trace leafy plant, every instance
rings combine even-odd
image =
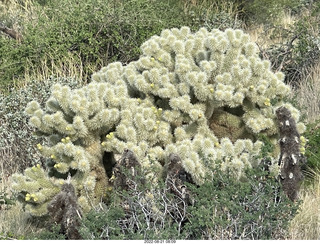
[[[49,227],[37,233],[31,233],[28,237],[28,239],[33,240],[65,240],[66,238],[66,236],[62,233],[61,232],[61,226],[58,224],[53,224]]]
[[[313,67],[317,64],[320,57],[320,41],[318,33],[320,28],[319,23],[319,16],[318,12],[319,4],[313,2],[308,8],[301,6],[302,11],[295,15],[296,22],[284,28],[281,24],[275,24],[271,23],[264,26],[265,31],[272,33],[270,38],[274,43],[265,48],[261,48],[262,56],[269,59],[271,61],[273,69],[284,72],[286,76],[286,83],[290,83],[294,86],[299,86],[300,81],[309,74],[311,67]]]
[[[33,18],[21,21],[20,24],[23,28],[23,41],[19,43],[0,35],[0,59],[4,61],[0,63],[0,88],[4,88],[15,79],[22,79],[26,73],[49,73],[48,76],[57,70],[66,69],[67,59],[71,59],[83,78],[90,77],[93,70],[98,69],[109,62],[117,60],[126,63],[137,58],[140,54],[139,47],[145,40],[155,34],[159,34],[162,29],[181,26],[184,22],[184,15],[174,1],[133,0],[127,1],[92,1],[64,1],[46,1],[34,2]]]
[[[319,120],[314,123],[307,125],[307,131],[306,131],[304,136],[308,139],[306,147],[305,155],[307,159],[307,163],[305,168],[306,172],[305,174],[308,176],[313,176],[314,172],[318,172],[320,169],[320,151],[319,147],[320,143],[320,127]]]
[[[240,0],[241,4],[243,10],[241,16],[246,22],[258,24],[264,23],[273,22],[279,19],[283,15],[285,11],[293,8],[297,8],[301,2],[298,0],[244,0]]]
[[[187,184],[193,201],[185,205],[185,218],[179,225],[178,211],[181,215],[182,209],[177,200],[168,190],[163,183],[159,182],[156,186],[146,185],[138,185],[126,191],[119,191],[114,193],[110,205],[97,208],[92,210],[83,218],[80,233],[86,239],[210,239],[281,239],[286,238],[289,221],[295,216],[300,202],[291,202],[282,192],[278,181],[261,168],[247,171],[248,177],[239,182],[230,174],[222,172],[217,168],[215,172],[205,184],[198,186]]]
[[[283,193],[280,189],[280,185],[278,181],[261,168],[253,169],[247,171],[247,178],[240,181],[235,180],[232,176],[224,173],[217,169],[207,182],[198,188],[194,187],[192,189],[195,195],[195,204],[189,208],[189,220],[185,227],[184,234],[192,239],[282,239],[286,237],[286,232],[289,222],[296,214],[299,204],[298,202],[292,203]]]
[[[0,191],[0,210],[4,207],[8,205],[12,205],[15,204],[15,199],[14,199],[11,197],[7,195],[9,194],[3,191]]]

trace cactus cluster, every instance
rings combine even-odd
[[[289,94],[290,88],[283,82],[284,74],[271,72],[270,62],[259,58],[258,49],[255,43],[251,42],[248,35],[239,30],[228,29],[224,32],[216,29],[209,31],[204,28],[193,34],[187,26],[180,29],[163,30],[159,36],[154,36],[141,46],[142,54],[138,60],[125,65],[118,62],[112,63],[93,74],[91,83],[81,88],[72,90],[68,86],[54,85],[44,111],[35,100],[27,106],[26,111],[30,116],[30,121],[40,134],[48,138],[48,145],[37,145],[43,156],[50,158],[50,162],[47,166],[48,176],[42,168],[27,169],[24,175],[14,175],[15,189],[23,194],[32,214],[41,215],[45,213],[45,207],[59,188],[59,181],[63,184],[69,172],[72,176],[71,182],[77,191],[79,205],[85,210],[105,197],[110,185],[106,170],[113,162],[104,160],[104,153],[121,154],[126,148],[134,152],[146,175],[160,175],[171,153],[179,155],[183,167],[197,185],[203,183],[209,164],[220,162],[223,170],[230,170],[237,177],[243,175],[244,169],[255,165],[263,143],[258,140],[258,135],[263,134],[276,144],[278,132],[275,110],[281,106],[287,107],[297,123],[297,128],[300,133],[304,131],[304,126],[299,120],[299,111],[290,104],[284,102],[283,98]],[[27,196],[34,194],[38,198],[37,202]],[[272,157],[277,158],[279,153],[276,149]]]

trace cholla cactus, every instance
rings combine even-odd
[[[104,195],[108,180],[105,171],[107,162],[103,162],[103,152],[121,153],[126,149],[131,150],[136,156],[146,174],[146,178],[151,175],[160,175],[166,159],[172,153],[179,155],[183,167],[192,177],[195,184],[201,184],[210,163],[220,162],[223,169],[233,171],[236,177],[241,177],[244,169],[255,164],[263,143],[256,139],[261,132],[275,142],[278,135],[275,110],[284,104],[290,109],[301,133],[305,127],[299,121],[299,112],[293,106],[284,103],[283,99],[290,91],[289,87],[283,83],[284,75],[280,73],[273,73],[270,68],[270,62],[259,59],[257,44],[249,42],[249,36],[240,30],[227,29],[223,32],[216,29],[209,31],[204,28],[193,34],[187,26],[180,29],[164,30],[160,36],[154,36],[141,46],[142,54],[139,59],[124,66],[120,62],[111,63],[92,76],[92,83],[80,89],[72,90],[66,86],[54,85],[45,111],[35,102],[30,103],[26,110],[31,117],[30,121],[41,133],[49,137],[49,146],[38,145],[44,156],[51,157],[54,162],[53,169],[63,174],[74,170],[72,181],[79,195],[80,206],[87,207],[90,198],[99,199]],[[16,176],[16,189],[22,191],[25,178]],[[278,156],[275,151],[274,158]]]

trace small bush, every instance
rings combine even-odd
[[[186,203],[178,197],[171,194],[168,188],[166,188],[164,182],[159,182],[151,186],[150,182],[144,185],[137,183],[142,179],[139,177],[134,180],[130,179],[130,176],[127,171],[126,174],[130,182],[128,190],[115,189],[110,198],[110,204],[106,206],[101,205],[98,209],[90,211],[82,220],[82,226],[79,232],[84,239],[102,239],[115,240],[119,239],[132,240],[136,240],[175,239],[179,238],[184,221],[186,221]]]
[[[53,224],[49,228],[39,231],[41,232],[35,233],[31,233],[27,238],[27,239],[34,240],[66,240],[66,236],[61,232],[61,226],[57,224]]]
[[[308,140],[305,153],[307,160],[307,164],[305,167],[305,175],[310,176],[312,179],[315,173],[320,171],[320,147],[319,149],[320,141],[320,122],[319,120],[314,123],[307,125],[307,130],[304,135]]]
[[[290,202],[280,189],[280,183],[266,171],[261,168],[248,170],[247,177],[239,181],[230,174],[224,173],[217,169],[214,174],[207,182],[200,186],[188,184],[187,187],[190,191],[191,200],[188,204],[169,192],[168,188],[161,182],[155,186],[137,185],[128,191],[114,192],[110,205],[101,207],[97,210],[92,210],[82,221],[82,226],[80,232],[85,239],[285,239],[289,222],[295,215],[299,204]]]
[[[274,22],[282,17],[285,11],[291,9],[296,8],[300,5],[300,0],[244,0],[240,0],[242,9],[241,17],[245,22],[250,23],[261,24],[265,24]]]
[[[193,188],[193,191],[196,196],[194,205],[189,208],[190,217],[184,231],[190,239],[282,239],[286,238],[286,232],[289,222],[296,214],[298,207],[298,203],[292,203],[283,193],[280,189],[280,184],[274,177],[270,177],[268,172],[261,169],[252,169],[247,171],[247,178],[243,179],[239,182],[233,177],[225,174],[217,170],[210,181],[208,181],[199,188]]]
[[[82,221],[82,227],[80,232],[84,239],[110,239],[117,240],[126,239],[120,227],[117,222],[121,218],[125,217],[124,210],[120,207],[114,205],[107,209],[104,208],[96,210],[91,210]]]

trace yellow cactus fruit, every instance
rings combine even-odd
[[[264,103],[265,106],[271,106],[270,99],[267,98]]]
[[[25,201],[30,201],[31,197],[31,196],[28,192],[25,197]]]
[[[37,144],[38,151],[39,149],[41,151],[43,148],[41,144]]]

